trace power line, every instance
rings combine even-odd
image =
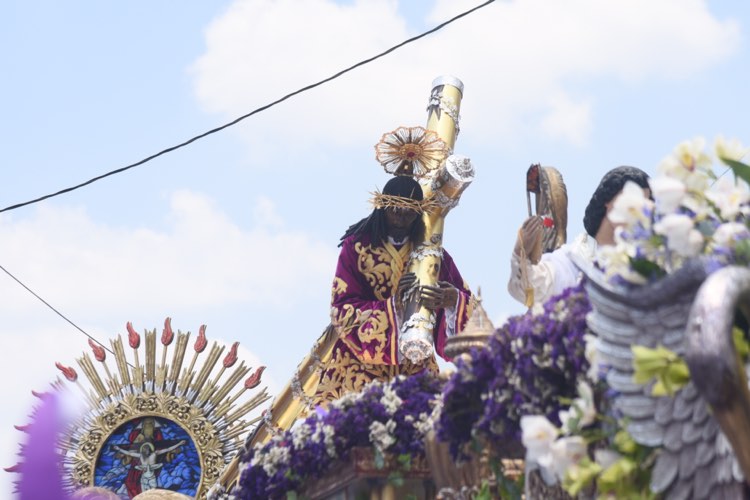
[[[63,314],[32,290],[4,267],[0,264],[0,269],[3,271],[25,289],[54,312],[87,337],[108,351],[113,355],[116,355],[112,350],[104,345],[104,344],[88,333]],[[132,367],[130,363],[127,364]]]
[[[159,152],[129,165],[111,171],[74,186],[66,188],[54,193],[45,195],[35,199],[9,206],[0,210],[0,213],[12,210],[29,205],[76,190],[112,175],[117,174],[146,163],[158,157],[186,146],[198,140],[232,126],[247,118],[270,108],[290,98],[331,81],[359,67],[374,61],[402,47],[437,31],[459,19],[464,17],[494,2],[496,0],[487,0],[487,1],[452,18],[421,34],[408,39],[374,56],[359,62],[324,79],[301,88],[235,119],[225,124],[193,137],[188,140]]]

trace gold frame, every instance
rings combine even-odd
[[[180,426],[189,436],[198,453],[201,475],[195,498],[204,499],[234,455],[242,448],[245,436],[263,417],[246,418],[248,414],[270,398],[265,388],[241,401],[242,396],[259,385],[264,367],[260,367],[245,379],[251,369],[242,361],[238,363],[237,349],[239,343],[235,343],[221,361],[225,347],[214,342],[208,350],[204,325],[200,330],[189,365],[183,369],[190,333],[172,332],[168,317],[161,338],[161,363],[157,362],[157,330],[145,331],[145,362],[141,363],[139,353],[141,338],[128,322],[128,341],[132,350],[133,365],[126,358],[122,338],[118,336],[110,341],[115,360],[115,368],[111,371],[107,363],[105,347],[90,341],[95,360],[85,353],[77,361],[89,383],[87,388],[81,384],[75,369],[56,363],[69,384],[65,384],[59,379],[51,385],[55,390],[70,392],[71,383],[80,390],[89,410],[63,434],[59,444],[63,454],[66,483],[73,489],[94,486],[96,464],[106,442],[119,427],[135,419],[147,417],[162,418]],[[169,353],[173,341],[176,347]]]

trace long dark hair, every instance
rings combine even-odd
[[[621,166],[611,170],[605,174],[586,208],[583,223],[585,230],[591,236],[595,238],[603,219],[606,214],[606,206],[623,188],[627,181],[632,181],[644,189],[649,188],[649,176],[643,170],[630,166]]]
[[[353,235],[369,234],[371,243],[381,245],[386,241],[388,236],[387,225],[384,208],[375,208],[371,214],[349,227],[340,239],[339,247],[345,239]],[[408,198],[419,201],[423,201],[423,192],[418,182],[409,176],[396,176],[387,182],[383,189],[383,194]],[[417,217],[413,224],[409,233],[409,240],[416,245],[423,242],[425,228],[424,223],[421,217]]]

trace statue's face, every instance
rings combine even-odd
[[[417,211],[405,208],[385,208],[385,215],[388,234],[395,239],[402,239],[408,235],[414,223],[419,215]]]
[[[153,435],[154,431],[155,424],[153,419],[149,418],[148,418],[143,421],[142,429],[144,435],[151,436]]]

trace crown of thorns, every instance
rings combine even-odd
[[[439,206],[437,202],[433,197],[428,197],[422,200],[416,200],[408,197],[384,194],[378,191],[371,193],[372,197],[371,202],[374,207],[383,209],[388,208],[396,208],[413,210],[419,213],[428,213]]]

